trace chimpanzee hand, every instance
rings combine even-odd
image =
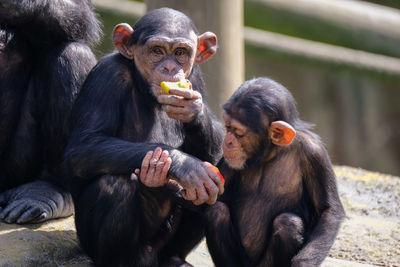
[[[135,174],[138,175],[140,174],[140,181],[148,187],[158,187],[163,186],[168,183],[169,179],[167,177],[170,166],[172,161],[167,150],[162,151],[161,147],[157,147],[154,151],[149,151],[144,158],[141,166],[141,170],[137,169],[135,170]]]
[[[198,91],[186,89],[182,88],[183,89],[170,89],[169,93],[168,95],[162,94],[157,97],[159,103],[162,104],[162,108],[167,114],[171,118],[187,123],[193,121],[197,116],[203,112],[203,104],[202,95]]]
[[[200,160],[193,158],[189,156],[184,159],[181,163],[182,165],[177,168],[177,172],[174,174],[174,178],[179,184],[183,189],[181,193],[184,198],[191,201],[196,205],[199,205],[205,203],[210,204],[210,205],[215,203],[219,194],[221,195],[224,191],[224,186],[217,174],[203,164]]]
[[[36,223],[45,221],[54,218],[65,217],[73,214],[73,205],[71,195],[56,186],[44,181],[35,181],[9,190],[0,194],[0,219],[8,223],[16,223],[20,224],[27,223]]]

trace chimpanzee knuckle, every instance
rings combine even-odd
[[[210,195],[217,196],[219,192],[219,191],[218,187],[214,184],[213,183],[209,189],[208,189],[210,193]]]
[[[217,197],[210,197],[206,202],[206,204],[211,205],[215,204],[217,200]]]
[[[196,199],[196,203],[194,204],[199,205],[200,205],[208,201],[209,200],[209,196],[205,193],[203,192],[199,193],[198,194],[198,198]]]
[[[156,147],[156,149],[154,151],[154,157],[157,157],[155,156],[159,157],[162,153],[162,148],[160,147]]]
[[[185,197],[183,197],[187,200],[192,201],[196,200],[197,196],[196,191],[192,189],[186,189]]]
[[[166,159],[169,155],[169,154],[168,150],[163,150],[161,156],[161,158]]]
[[[163,168],[165,164],[165,162],[163,161],[159,161],[156,165],[156,169],[157,171],[161,171]]]
[[[197,178],[201,175],[199,175],[199,171],[194,168],[190,170],[188,174],[188,176],[194,179],[199,179]]]

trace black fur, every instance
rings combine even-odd
[[[250,158],[242,170],[234,170],[222,159],[219,165],[220,170],[226,181],[225,192],[214,205],[206,209],[206,233],[208,248],[216,266],[268,266],[272,267],[297,266],[319,266],[328,254],[337,234],[344,215],[344,211],[338,195],[335,176],[328,154],[318,136],[309,130],[310,125],[299,119],[294,100],[289,91],[281,85],[267,78],[258,78],[246,82],[237,90],[224,106],[225,111],[233,118],[245,125],[262,140],[261,151],[254,158]],[[272,121],[283,120],[291,124],[298,134],[289,146],[274,146],[269,137],[269,128]],[[268,117],[267,126],[261,119]]]
[[[169,173],[176,177],[187,177],[190,172],[200,167],[202,161],[216,162],[221,156],[222,129],[205,103],[205,112],[189,124],[168,118],[152,93],[149,85],[140,75],[134,62],[118,54],[111,54],[100,60],[96,67],[90,73],[84,85],[74,108],[72,120],[74,124],[72,135],[65,156],[67,167],[70,171],[72,189],[76,212],[76,227],[81,244],[97,266],[157,266],[161,264],[174,264],[183,263],[186,256],[204,234],[201,215],[188,209],[182,209],[182,205],[186,205],[174,187],[167,186],[154,189],[148,188],[135,179],[130,179],[132,171],[141,166],[142,160],[148,151],[159,147],[169,151],[172,163]],[[203,79],[199,67],[195,66],[190,77],[194,90],[200,91],[204,97],[205,92]],[[146,21],[159,20],[153,11],[137,22],[142,27],[152,27]],[[149,38],[146,29],[137,32],[139,37],[136,43],[142,43],[142,38]],[[162,35],[167,33],[154,29],[150,33]],[[166,216],[160,216],[159,212],[170,209]],[[182,30],[187,32],[190,28]]]
[[[48,219],[71,215],[73,211],[73,207],[70,195],[64,190],[65,184],[60,171],[60,165],[68,136],[68,121],[74,100],[87,74],[97,61],[89,47],[99,39],[100,29],[90,1],[47,1],[43,0],[33,1],[25,0],[21,1],[1,0],[0,5],[0,165],[2,170],[0,177],[0,218],[10,223],[38,222]]]

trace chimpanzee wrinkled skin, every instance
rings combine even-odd
[[[97,62],[89,47],[99,40],[100,28],[89,0],[44,0],[30,1],[0,0],[0,7],[0,187],[0,218],[8,223],[32,223],[41,222],[49,219],[68,216],[74,212],[71,195],[65,190],[66,186],[60,166],[68,135],[68,121],[74,100],[89,71]]]

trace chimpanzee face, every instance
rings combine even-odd
[[[233,169],[243,169],[245,166],[247,160],[252,157],[257,150],[260,145],[261,140],[265,140],[256,133],[225,112],[223,114],[223,118],[225,122],[226,132],[225,137],[223,141],[222,147],[225,160]]]
[[[198,39],[196,34],[192,31],[188,37],[181,37],[155,36],[150,38],[142,45],[135,45],[133,48],[133,54],[135,63],[143,78],[153,86],[155,95],[157,96],[161,93],[160,84],[163,81],[178,81],[189,77],[190,74],[195,63]]]
[[[146,15],[135,24],[139,29],[134,36],[134,30],[129,24],[123,23],[118,24],[114,29],[113,34],[113,41],[120,54],[127,58],[134,61],[137,68],[144,79],[152,86],[154,95],[157,96],[161,93],[160,84],[163,81],[175,82],[189,77],[192,71],[194,64],[199,64],[206,61],[214,55],[217,49],[217,36],[211,32],[206,32],[197,36],[195,28],[190,19],[180,12],[164,8],[162,9],[154,10]],[[136,38],[138,35],[138,39],[131,44],[130,40]]]

